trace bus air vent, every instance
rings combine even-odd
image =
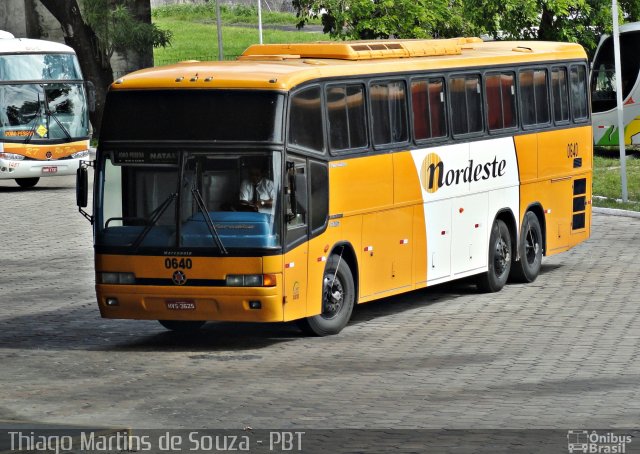
[[[389,40],[385,41],[380,40],[349,42],[321,42],[286,44],[258,44],[250,46],[238,59],[243,60],[267,60],[271,58],[293,58],[357,60],[367,60],[391,58],[425,57],[445,55],[458,55],[462,53],[462,49],[471,49],[475,43],[483,42],[478,38],[454,38],[448,39]]]

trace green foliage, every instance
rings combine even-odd
[[[321,18],[325,33],[343,39],[369,39],[395,37],[400,38],[415,38],[489,35],[496,39],[538,39],[581,43],[591,55],[597,46],[600,35],[611,30],[611,2],[606,0],[386,0],[292,0],[298,19],[298,26],[302,27],[312,19]],[[621,20],[628,21],[640,20],[640,0],[620,0]]]
[[[102,58],[108,61],[115,51],[134,50],[145,50],[148,46],[159,47],[165,47],[170,44],[172,32],[160,29],[156,25],[142,22],[136,19],[130,9],[133,5],[133,0],[82,0],[82,10],[84,20],[94,31],[98,39]]]
[[[465,0],[465,17],[477,25],[486,33],[497,39],[538,39],[555,41],[576,42],[582,44],[591,56],[596,49],[601,34],[611,32],[611,2],[606,0]],[[640,2],[636,0],[620,1],[620,22],[638,20],[640,12]]]
[[[462,0],[325,0],[293,0],[293,5],[297,12],[298,27],[302,27],[311,20],[318,18],[322,21],[324,32],[341,39],[370,39],[394,37],[399,38],[425,38],[459,36],[474,30],[462,15]]]
[[[201,23],[209,23],[216,20],[215,2],[208,2],[206,3],[198,3],[174,4],[156,7],[152,9],[152,19],[155,21],[165,18],[175,20],[191,21]],[[251,5],[220,5],[221,19],[224,24],[257,24],[258,18],[257,6],[253,4]],[[270,11],[264,7],[262,10],[262,24],[294,25],[298,22],[292,13]]]

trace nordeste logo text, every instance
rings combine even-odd
[[[434,193],[441,187],[473,182],[504,176],[507,163],[505,159],[499,160],[494,156],[494,160],[487,162],[475,163],[473,159],[468,160],[468,165],[462,168],[454,169],[445,169],[444,163],[436,153],[430,153],[424,158],[420,172],[420,178],[423,189],[430,193]]]

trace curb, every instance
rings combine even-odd
[[[606,208],[600,207],[592,207],[592,211],[595,213],[607,215],[612,216],[627,217],[636,218],[640,219],[640,212],[631,211],[619,209]]]

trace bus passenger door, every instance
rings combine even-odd
[[[286,164],[287,174],[285,178],[284,220],[286,228],[286,236],[285,240],[286,250],[284,257],[283,273],[284,317],[284,321],[307,317],[307,311],[308,223],[308,207],[307,172],[305,160],[288,156]]]

